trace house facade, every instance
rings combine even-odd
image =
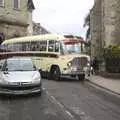
[[[0,39],[7,39],[11,38],[24,36],[28,35],[32,35],[33,30],[31,29],[33,28],[32,25],[32,12],[34,8],[35,10],[34,5],[32,0],[0,0],[0,35],[1,35]]]
[[[42,24],[33,22],[33,35],[35,35],[46,34],[51,33],[49,31],[42,26],[40,25]]]

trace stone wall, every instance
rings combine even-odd
[[[27,27],[15,25],[11,25],[3,23],[0,23],[0,32],[4,34],[6,40],[7,39],[17,37],[26,36],[27,34]]]
[[[104,16],[104,20],[105,32],[104,30],[105,34],[105,39],[104,37],[105,41],[105,45],[108,46],[114,44],[120,44],[120,13],[119,15],[120,11],[120,0],[104,0],[104,14],[103,18]]]
[[[93,57],[94,56],[98,56],[100,54],[101,46],[102,42],[101,44],[101,8],[100,4],[101,6],[101,1],[96,1],[95,4],[90,13],[90,27],[91,41],[91,56]]]
[[[90,25],[91,33],[90,31],[91,41],[91,53],[92,57],[95,56],[97,56],[102,62],[100,64],[100,71],[103,71],[100,73],[105,73],[106,70],[105,65],[106,64],[102,56],[101,56],[103,52],[103,48],[107,47],[111,45],[120,45],[120,12],[120,0],[95,0],[94,6],[91,11],[90,14],[91,18],[90,21]],[[117,62],[115,61],[114,61],[115,63]],[[115,69],[114,67],[113,69]]]
[[[20,0],[20,7],[18,8],[13,8],[13,2],[10,1],[12,0],[4,0],[5,3],[3,7],[0,7],[0,33],[4,34],[6,40],[7,39],[15,37],[19,37],[27,35],[32,35],[33,31],[32,20],[32,12],[34,8],[35,10],[32,0]]]
[[[120,0],[95,0],[94,6],[91,10],[90,14],[91,14],[90,24],[91,33],[90,31],[91,37],[91,51],[92,56],[99,56],[99,55],[102,51],[104,47],[106,47],[110,45],[116,44],[120,44],[120,14]]]

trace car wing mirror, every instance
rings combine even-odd
[[[40,68],[38,68],[38,70],[41,74],[42,69]]]
[[[8,68],[5,68],[4,73],[4,74],[8,74]]]
[[[33,68],[36,70],[37,69],[35,65],[33,65]]]

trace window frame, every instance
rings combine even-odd
[[[1,2],[0,7],[4,7],[5,5],[5,0],[1,0]]]
[[[15,3],[16,0],[14,0],[13,1],[13,9],[16,10],[20,10],[20,2],[21,4],[20,0],[17,0],[18,2],[17,7],[14,6],[16,6]]]

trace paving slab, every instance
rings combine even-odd
[[[97,75],[91,75],[88,79],[88,81],[99,86],[100,87],[102,87],[115,93],[120,95],[120,79],[113,79],[107,78]]]

